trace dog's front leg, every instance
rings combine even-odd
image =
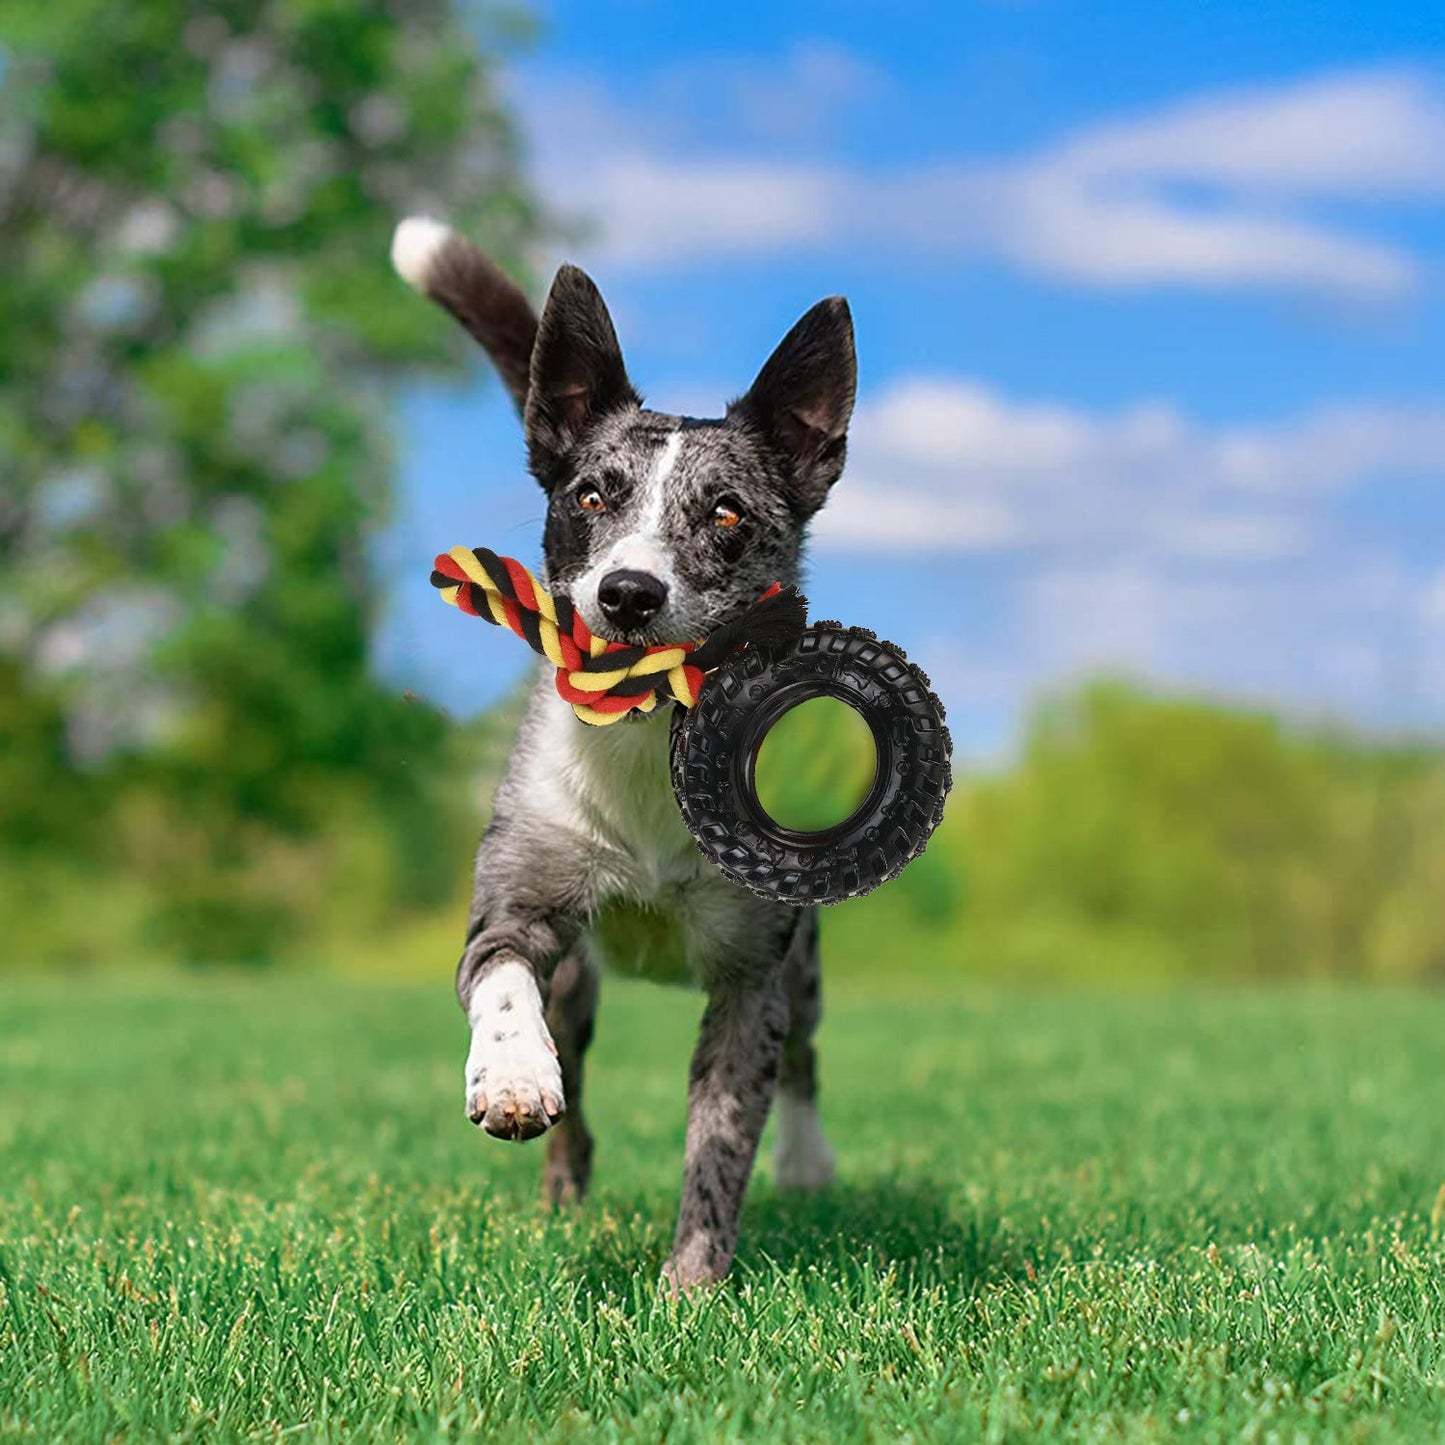
[[[491,829],[478,858],[477,885],[467,943],[458,968],[457,992],[472,1031],[465,1071],[467,1116],[494,1136],[522,1141],[542,1134],[565,1113],[566,1101],[557,1050],[545,1019],[545,999],[554,967],[571,937],[563,901],[545,895],[545,870],[532,868],[526,876],[512,876],[514,869],[499,865]]]
[[[703,1020],[690,1076],[683,1193],[672,1253],[663,1270],[664,1282],[681,1292],[723,1278],[731,1263],[737,1240],[741,1206],[776,1085],[789,1008],[779,980],[773,979],[713,993]]]
[[[501,958],[476,982],[467,1011],[472,1036],[466,1064],[466,1109],[469,1118],[495,1136],[519,1141],[538,1136],[558,1120],[565,1110],[565,1096],[556,1047],[545,1022],[543,1001],[534,969],[522,959]]]

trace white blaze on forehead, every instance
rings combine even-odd
[[[624,547],[633,542],[655,543],[660,537],[667,493],[667,482],[675,466],[681,449],[682,437],[680,432],[674,431],[668,435],[656,458],[645,488],[639,498],[631,531],[627,537],[619,540],[614,549]]]
[[[660,451],[652,473],[651,488],[656,497],[660,500],[663,488],[676,464],[682,445],[682,432],[673,430],[668,436]]]
[[[663,547],[662,526],[668,491],[667,484],[676,464],[682,445],[682,432],[674,431],[668,435],[659,452],[644,491],[635,508],[633,524],[628,534],[617,541],[611,549],[614,557],[613,566],[648,571],[669,581],[673,573],[672,559]]]

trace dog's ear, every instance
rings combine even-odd
[[[408,284],[446,309],[487,350],[520,413],[525,409],[531,355],[538,322],[533,308],[519,287],[492,261],[458,233],[439,222],[422,216],[403,219],[395,233],[391,252],[394,267]]]
[[[781,456],[792,483],[794,504],[805,516],[819,508],[842,471],[846,452],[846,435],[856,393],[856,360],[851,313],[844,297],[832,297],[818,303],[796,323],[762,368],[748,392],[730,407],[728,412],[759,431]]]
[[[550,485],[559,460],[600,416],[642,403],[628,377],[613,324],[603,298],[593,281],[576,266],[562,265],[554,279],[543,311],[531,359],[530,384],[525,414],[525,429],[531,470],[544,486]]]

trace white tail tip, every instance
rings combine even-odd
[[[412,217],[402,220],[395,231],[391,251],[391,260],[396,271],[414,289],[424,292],[427,287],[429,274],[436,256],[453,234],[450,228],[441,222],[425,217]]]

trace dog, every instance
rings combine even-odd
[[[592,1035],[600,969],[702,987],[708,1000],[691,1065],[682,1198],[663,1283],[679,1293],[723,1279],[735,1254],[742,1201],[774,1095],[779,1109],[775,1179],[780,1188],[820,1188],[832,1180],[834,1159],[819,1123],[814,1033],[822,1013],[817,912],[762,900],[725,879],[702,858],[681,819],[670,784],[667,709],[598,728],[579,721],[542,668],[476,856],[475,888],[456,985],[472,1033],[465,1071],[466,1114],[491,1136],[519,1141],[548,1133],[543,1194],[556,1204],[580,1199],[588,1187],[594,1146],[583,1113],[584,1057]],[[391,256],[403,280],[452,314],[489,353],[522,416],[529,468],[546,495],[542,574],[549,589],[568,595],[596,634],[631,644],[697,639],[744,609],[774,582],[797,583],[807,526],[841,475],[857,382],[851,311],[841,296],[820,301],[787,333],[746,392],[715,421],[649,411],[629,378],[609,311],[595,283],[574,265],[559,268],[539,319],[518,286],[469,242],[439,222],[413,217],[398,226]]]

